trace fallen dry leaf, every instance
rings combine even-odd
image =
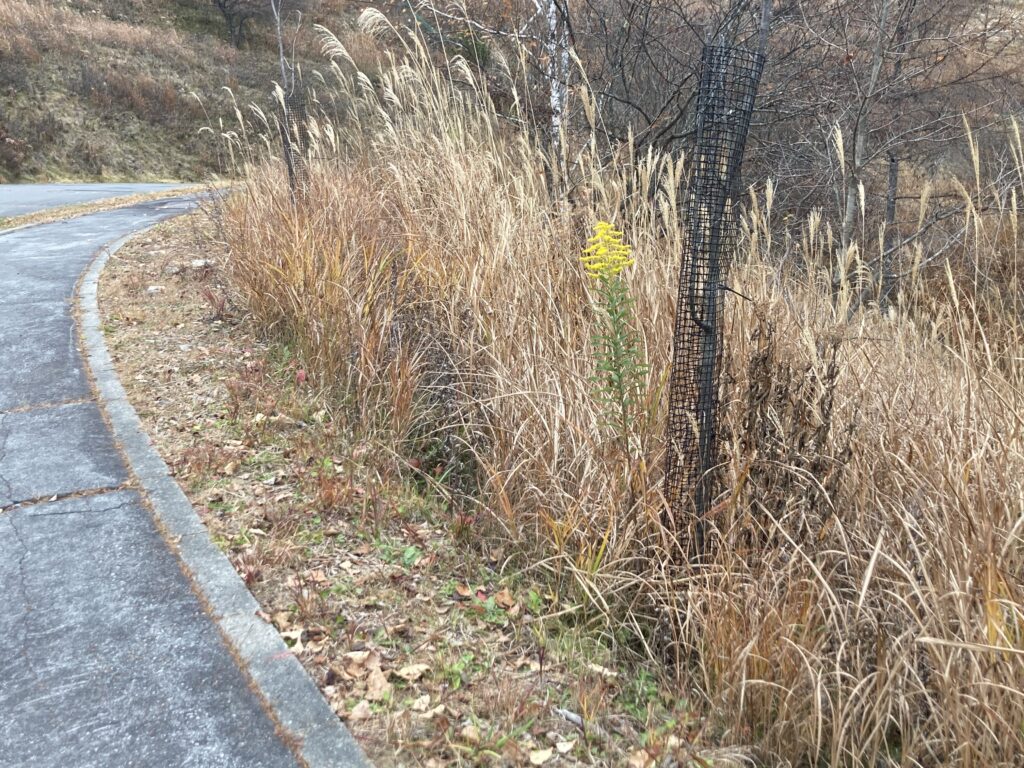
[[[532,750],[529,754],[529,760],[531,765],[537,766],[542,765],[552,758],[553,754],[553,749],[538,749],[536,750]]]
[[[431,698],[429,694],[424,694],[413,701],[410,708],[412,711],[421,713],[425,712],[429,709]]]
[[[424,719],[432,719],[436,717],[444,715],[445,708],[444,704],[440,704],[431,709],[427,709],[422,712],[417,714],[417,717]]]
[[[361,651],[354,651],[343,654],[345,661],[345,671],[352,676],[360,676],[368,671],[368,667],[376,665],[379,666],[379,658],[374,651],[366,650]]]
[[[347,719],[353,721],[358,721],[368,719],[372,716],[371,708],[369,703],[367,700],[363,699],[356,704],[348,714]]]
[[[284,638],[289,647],[292,652],[297,654],[302,652],[304,649],[304,645],[302,641],[302,636],[305,630],[298,629],[280,632],[281,637]]]
[[[510,609],[516,605],[516,601],[507,588],[503,588],[494,595],[495,603],[501,608],[506,610]]]
[[[405,666],[393,673],[397,676],[410,683],[417,682],[426,672],[430,670],[430,666],[422,663],[418,663]]]
[[[367,681],[367,686],[366,699],[370,701],[380,701],[386,699],[390,694],[392,690],[392,685],[388,682],[386,677],[379,666],[374,666],[370,671]]]
[[[471,744],[478,745],[481,741],[481,735],[478,727],[472,724],[468,724],[461,729],[459,733],[460,738],[464,741]]]

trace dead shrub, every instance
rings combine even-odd
[[[32,148],[26,141],[10,136],[4,128],[0,126],[0,164],[12,178],[16,178],[20,175],[23,166],[31,152]]]

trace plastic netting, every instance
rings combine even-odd
[[[703,51],[696,117],[696,140],[693,155],[690,193],[687,203],[688,247],[682,258],[672,360],[667,434],[668,444],[665,487],[671,526],[680,534],[695,520],[690,547],[699,553],[704,548],[704,520],[713,500],[715,468],[718,464],[717,426],[722,345],[722,315],[726,273],[735,248],[737,232],[736,204],[742,159],[764,62],[762,54],[722,45],[707,45]]]

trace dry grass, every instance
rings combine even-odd
[[[71,54],[77,50],[76,46],[85,43],[120,49],[125,53],[151,55],[155,52],[164,57],[192,58],[175,30],[161,30],[108,19],[96,13],[84,14],[70,7],[43,2],[30,2],[26,0],[9,0],[0,7],[0,25],[13,33],[0,40],[0,54],[12,53],[34,57],[46,54],[60,53]]]
[[[0,42],[0,139],[0,178],[201,177],[197,166],[212,166],[216,159],[195,138],[200,125],[209,119],[193,92],[201,93],[208,109],[217,112],[221,104],[214,87],[204,86],[214,61],[220,62],[220,78],[238,57],[236,51],[214,40],[188,39],[166,20],[129,23],[108,18],[97,9],[56,3],[13,0],[0,6],[0,26],[9,31]],[[153,145],[162,145],[162,152],[153,152]]]
[[[406,41],[406,57],[385,67],[376,86],[352,71],[342,47],[334,43],[338,95],[350,106],[346,118],[318,122],[309,194],[293,206],[280,162],[263,154],[261,115],[228,139],[247,167],[245,187],[220,212],[235,287],[264,331],[293,345],[303,366],[360,435],[385,447],[444,499],[454,527],[467,518],[518,550],[507,566],[546,580],[561,596],[557,620],[580,622],[623,657],[668,664],[705,715],[704,739],[750,752],[767,764],[1012,766],[1024,755],[1024,642],[1021,529],[1024,524],[1024,399],[1016,194],[974,178],[962,185],[963,209],[949,220],[949,238],[911,241],[897,265],[907,271],[893,300],[879,310],[872,234],[838,257],[826,220],[818,214],[787,233],[771,214],[771,192],[754,196],[731,286],[751,300],[728,300],[723,477],[707,559],[699,566],[678,566],[674,544],[659,522],[664,389],[683,229],[679,214],[686,164],[674,158],[599,152],[599,137],[555,164],[506,118],[494,113],[486,91],[463,61],[434,67],[416,41]],[[649,370],[646,415],[636,423],[631,456],[608,431],[592,384],[594,303],[577,258],[592,223],[613,216],[638,255],[629,279]]]

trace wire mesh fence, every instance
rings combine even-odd
[[[692,162],[692,179],[687,208],[688,245],[681,264],[670,381],[665,488],[670,526],[680,537],[688,530],[690,554],[697,557],[704,549],[705,521],[713,499],[715,467],[718,463],[717,428],[722,341],[722,314],[726,272],[735,247],[737,233],[736,204],[741,164],[764,62],[763,55],[725,45],[706,45],[703,52],[696,118],[696,142]]]

